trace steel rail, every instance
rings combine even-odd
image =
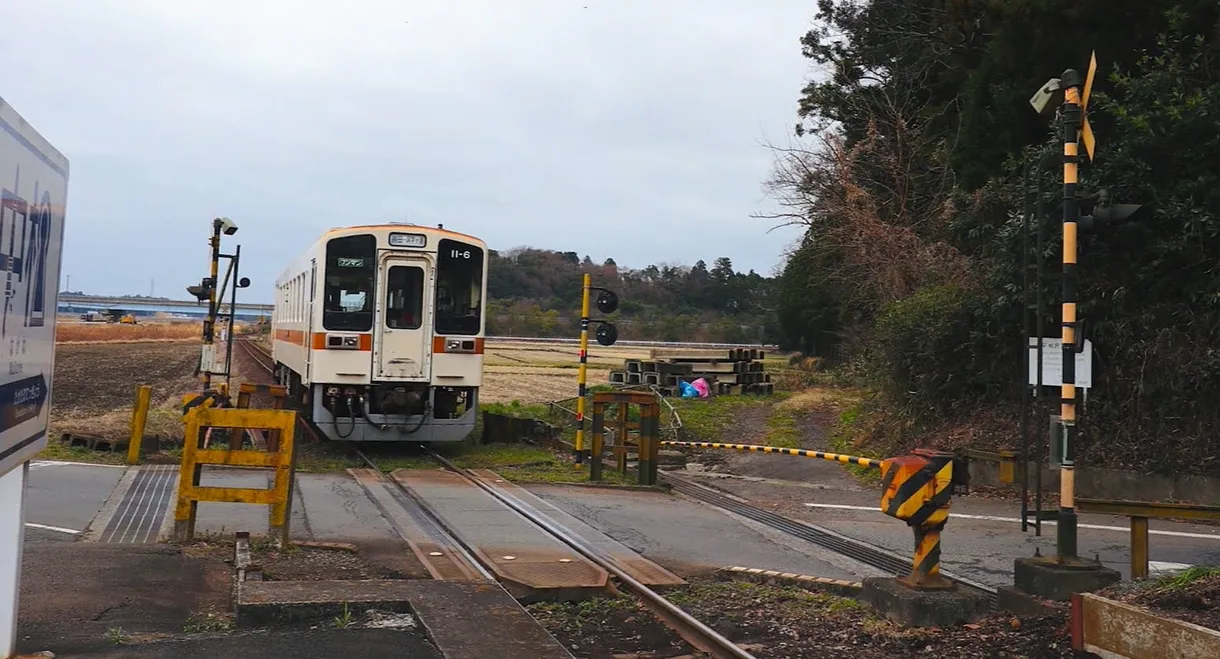
[[[756,659],[753,655],[738,646],[628,574],[606,559],[577,536],[515,497],[488,485],[433,451],[426,449],[436,461],[485,491],[505,505],[617,577],[632,592],[641,598],[646,606],[681,637],[697,649],[719,659]]]
[[[721,509],[729,511],[795,537],[802,539],[896,576],[910,574],[912,567],[911,559],[861,541],[809,524],[787,518],[719,494],[712,490],[662,471],[658,478],[663,482],[669,484],[674,491]],[[983,593],[992,605],[996,605],[996,590],[984,584],[942,569],[941,574],[960,585]]]
[[[393,478],[388,478],[377,464],[361,451],[355,450],[356,456],[377,473],[381,481],[392,486],[389,490],[392,498],[405,510],[415,510],[421,514],[414,518],[427,526],[427,531],[436,533],[446,540],[447,548],[452,550],[473,567],[488,582],[496,582],[494,575],[475,557],[455,535],[448,530],[437,516],[403,485]]]

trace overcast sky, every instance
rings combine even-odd
[[[186,299],[184,288],[206,273],[209,220],[223,214],[238,222],[244,273],[254,281],[246,301],[268,301],[273,280],[285,263],[330,227],[387,220],[434,224],[483,237],[496,250],[522,245],[575,251],[630,267],[730,256],[738,269],[769,273],[795,235],[748,216],[771,206],[762,189],[772,159],[763,142],[788,143],[799,91],[810,72],[797,43],[813,17],[813,0],[350,0],[344,3],[308,0],[0,0],[1,95],[71,161],[63,285],[101,294],[148,293]]]

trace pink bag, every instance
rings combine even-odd
[[[703,378],[699,378],[692,382],[692,386],[696,389],[700,398],[707,398],[711,392],[707,381]]]

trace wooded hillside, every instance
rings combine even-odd
[[[489,301],[488,333],[494,335],[561,337],[576,337],[579,331],[582,274],[591,273],[593,285],[609,288],[620,296],[620,309],[607,317],[617,324],[622,339],[749,343],[775,340],[777,331],[770,299],[774,280],[750,271],[744,274],[734,270],[729,256],[717,258],[710,270],[702,259],[691,266],[653,265],[637,270],[619,269],[612,258],[599,265],[576,253],[523,248],[490,253],[488,288]]]
[[[1061,295],[1061,133],[1054,119],[1035,114],[1028,100],[1047,80],[1072,67],[1084,73],[1095,48],[1100,67],[1088,111],[1097,139],[1096,162],[1081,164],[1082,193],[1107,188],[1115,202],[1155,203],[1155,215],[1145,222],[1085,231],[1079,237],[1080,314],[1094,348],[1093,383],[1082,418],[1082,462],[1146,470],[1220,473],[1220,276],[1220,39],[1220,9],[1214,0],[946,1],[890,0],[847,2],[819,1],[814,29],[800,39],[804,54],[824,76],[800,89],[798,126],[792,147],[781,150],[770,187],[787,211],[771,221],[801,223],[807,234],[777,283],[778,319],[785,342],[837,362],[884,394],[884,413],[872,431],[877,445],[890,449],[915,443],[1016,445],[1015,409],[1023,383],[1023,326],[1022,263],[1034,255],[1036,236],[1022,232],[1023,215],[1035,226],[1041,201],[1047,266],[1042,295],[1045,324],[1029,333],[1058,338]]]

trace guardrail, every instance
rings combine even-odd
[[[1131,579],[1146,578],[1149,573],[1149,518],[1220,521],[1220,506],[1179,503],[1163,503],[1083,498],[1077,497],[1075,503],[1077,512],[1129,517],[1130,523],[1130,545]]]
[[[1100,656],[1121,659],[1152,659],[1220,657],[1220,632],[1192,623],[1161,616],[1135,606],[1089,593],[1077,593],[1071,597],[1070,630],[1073,650],[1090,652]]]

